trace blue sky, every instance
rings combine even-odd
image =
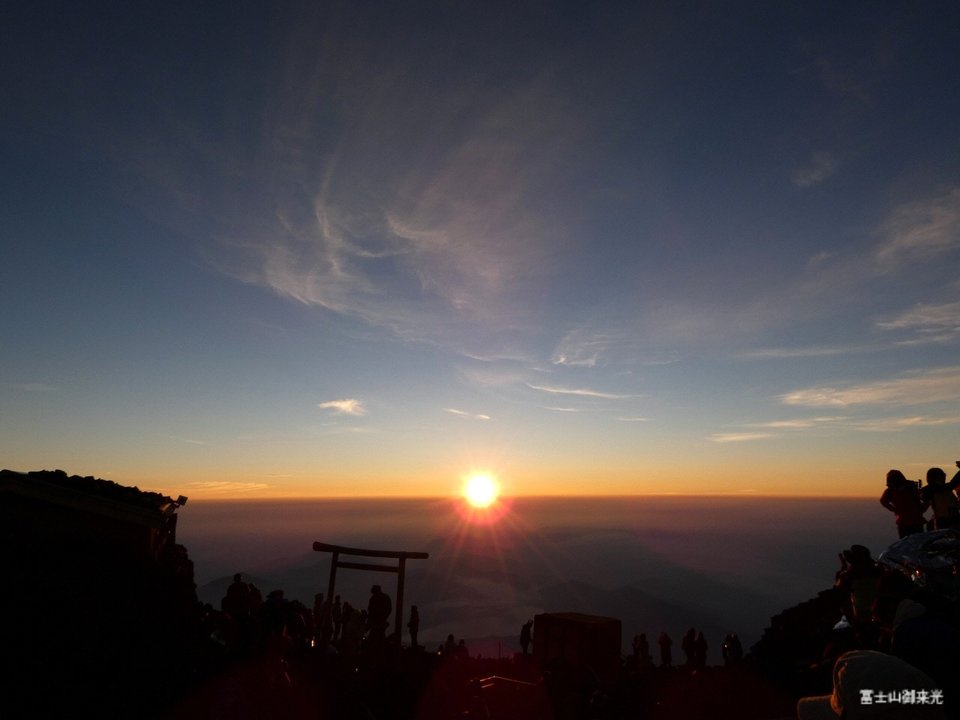
[[[495,472],[510,493],[705,492],[878,494],[889,466],[918,477],[926,467],[953,465],[960,426],[960,134],[957,130],[960,12],[953,4],[816,6],[806,3],[677,4],[251,3],[38,5],[6,11],[2,41],[4,112],[0,121],[3,314],[0,456],[11,469],[58,468],[194,495],[446,494],[473,468]]]

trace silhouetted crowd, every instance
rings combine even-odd
[[[689,628],[682,639],[681,648],[684,655],[684,662],[679,669],[691,672],[707,668],[707,658],[708,644],[702,631],[698,632],[695,628]],[[632,643],[632,652],[631,661],[637,669],[646,669],[654,667],[649,641],[645,633],[641,633],[634,636]],[[725,635],[721,648],[723,664],[727,666],[735,664],[743,659],[743,647],[736,633],[732,632]],[[674,667],[672,648],[673,642],[668,633],[663,631],[657,641],[659,648],[659,664],[661,668],[670,668]]]
[[[237,573],[217,608],[197,603],[192,563],[184,547],[169,541],[152,554],[102,534],[56,534],[63,520],[46,520],[47,535],[35,534],[28,554],[16,542],[29,531],[34,509],[26,505],[11,517],[3,564],[15,581],[1,648],[9,668],[2,717],[62,717],[245,718],[377,720],[486,719],[598,720],[641,717],[656,720],[859,717],[864,697],[876,698],[871,717],[960,718],[960,499],[960,471],[949,482],[941,468],[930,468],[924,484],[891,469],[881,504],[895,513],[899,537],[877,561],[868,547],[855,544],[839,553],[839,565],[831,588],[773,617],[761,640],[745,653],[737,633],[727,633],[719,647],[722,663],[710,664],[707,633],[692,627],[680,638],[676,662],[671,635],[636,633],[626,657],[619,657],[619,620],[569,613],[547,613],[523,624],[519,631],[520,652],[508,658],[472,658],[465,641],[451,634],[432,652],[421,643],[419,607],[412,605],[405,627],[398,627],[391,597],[375,584],[363,603],[317,593],[310,607],[277,589],[265,594]],[[597,627],[617,628],[609,667],[598,652]],[[575,629],[567,636],[558,619]]]
[[[883,506],[895,514],[895,521],[901,538],[928,530],[938,530],[960,526],[960,501],[956,493],[960,488],[960,470],[947,482],[945,473],[941,468],[933,467],[926,472],[926,486],[921,480],[909,481],[900,470],[892,469],[886,475],[886,488],[881,496],[880,501]],[[931,518],[926,518],[924,514],[928,509],[932,509]],[[960,468],[960,460],[955,464]]]
[[[811,678],[820,677],[820,690],[831,694],[806,696],[798,703],[797,716],[802,720],[825,717],[827,713],[847,717],[860,716],[869,703],[872,718],[959,718],[960,712],[960,584],[956,570],[960,555],[960,470],[948,482],[943,469],[935,467],[926,471],[926,481],[909,481],[900,470],[889,470],[880,503],[894,514],[900,541],[890,546],[881,564],[864,545],[854,545],[840,553],[832,597],[839,619],[823,637],[821,657],[810,666]]]
[[[379,585],[373,585],[366,609],[356,608],[338,595],[326,599],[323,593],[316,593],[312,609],[297,600],[285,600],[284,590],[273,590],[264,601],[259,589],[237,573],[221,602],[221,613],[208,609],[211,634],[222,644],[228,656],[241,658],[264,652],[273,646],[286,648],[287,653],[312,651],[370,663],[380,662],[387,650],[388,643],[400,644],[396,634],[387,635],[393,602]],[[416,648],[419,623],[418,607],[413,606],[408,627],[411,634],[411,646]]]

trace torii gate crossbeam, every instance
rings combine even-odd
[[[337,568],[383,572],[393,572],[398,574],[397,595],[395,620],[396,624],[395,628],[398,638],[402,637],[403,603],[406,559],[427,559],[430,555],[425,552],[395,551],[374,550],[348,547],[319,542],[312,543],[314,551],[332,553],[332,559],[328,587],[327,600],[332,603],[334,595]],[[358,557],[391,558],[399,560],[397,565],[387,565],[346,561],[339,560],[339,555],[345,555]]]

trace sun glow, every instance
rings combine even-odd
[[[497,501],[500,490],[499,484],[492,476],[486,473],[476,473],[469,476],[464,483],[463,496],[472,507],[480,509],[489,508]]]

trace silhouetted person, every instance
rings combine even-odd
[[[465,644],[465,640],[461,638],[458,642],[455,652],[455,657],[459,659],[465,659],[469,658],[469,652],[467,647]]]
[[[841,592],[841,601],[844,612],[860,639],[873,634],[872,618],[873,606],[879,595],[883,573],[873,559],[868,548],[861,545],[854,545],[841,553],[841,567],[836,576],[835,587]]]
[[[894,606],[892,616],[889,611],[885,619],[892,629],[891,652],[931,676],[945,692],[947,708],[950,717],[958,717],[958,698],[957,692],[960,688],[960,657],[957,652],[960,642],[960,630],[952,623],[934,613],[929,612],[925,606],[906,597]]]
[[[649,642],[644,632],[634,636],[632,643],[634,661],[637,667],[646,667],[651,664],[650,649]]]
[[[685,665],[688,667],[694,667],[694,661],[696,633],[695,629],[690,627],[682,639],[681,643],[681,647],[685,660]]]
[[[323,593],[315,593],[314,602],[312,612],[315,636],[319,645],[324,648],[331,642],[333,633],[333,628],[330,603],[325,597]]]
[[[697,634],[693,644],[693,664],[696,669],[702,669],[706,667],[706,661],[708,646],[702,631]]]
[[[355,609],[346,601],[342,607],[343,626],[340,644],[340,648],[341,652],[345,657],[352,658],[360,654],[362,638],[364,630],[360,612]]]
[[[445,642],[443,646],[443,653],[444,657],[449,658],[453,658],[455,654],[456,650],[456,643],[454,635],[451,632],[447,637]]]
[[[725,639],[722,648],[722,656],[725,664],[729,665],[737,663],[742,659],[743,653],[742,645],[736,633],[729,633]]]
[[[254,616],[260,604],[259,592],[252,585],[245,582],[241,573],[236,573],[230,586],[221,602],[221,609],[227,616],[225,628],[230,650],[242,655],[249,651],[252,645],[254,632]]]
[[[418,647],[418,634],[420,619],[419,613],[417,605],[412,605],[411,608],[410,617],[407,624],[411,639],[411,647],[415,649]]]
[[[927,484],[920,492],[921,499],[930,505],[933,511],[933,521],[935,529],[944,529],[957,526],[960,522],[960,504],[953,491],[960,483],[960,470],[956,473],[950,482],[946,482],[946,473],[940,468],[930,468],[926,473]],[[960,460],[956,464],[960,469]]]
[[[286,602],[283,589],[277,589],[269,592],[266,602],[263,603],[259,611],[259,620],[261,625],[261,629],[267,634],[272,634],[281,635],[285,633],[287,616],[286,607]]]
[[[672,666],[672,640],[666,632],[662,632],[658,639],[658,643],[660,650],[661,666],[666,668]]]
[[[340,595],[336,595],[331,610],[331,616],[333,624],[333,640],[335,641],[339,638],[342,628],[342,621],[343,617],[341,599]]]
[[[250,617],[253,610],[251,599],[251,590],[249,585],[243,581],[242,573],[236,573],[233,577],[233,581],[228,588],[225,596],[221,602],[221,609],[225,612],[229,613],[234,620],[241,622]]]
[[[650,645],[647,637],[644,632],[639,635],[640,647],[640,661],[643,666],[647,666],[652,665],[652,660],[650,652]]]
[[[380,637],[385,637],[386,630],[389,624],[389,617],[392,611],[392,603],[389,595],[383,592],[379,585],[374,585],[371,589],[371,595],[368,604],[367,615],[368,613],[368,623],[371,634],[375,634]]]
[[[917,484],[907,479],[901,471],[893,469],[886,474],[886,488],[880,499],[880,503],[895,514],[895,519],[900,539],[914,533],[923,532],[925,520],[923,514],[930,502],[923,499]]]
[[[520,643],[523,656],[529,656],[529,649],[532,639],[532,633],[533,621],[529,620],[521,627],[520,638]]]

